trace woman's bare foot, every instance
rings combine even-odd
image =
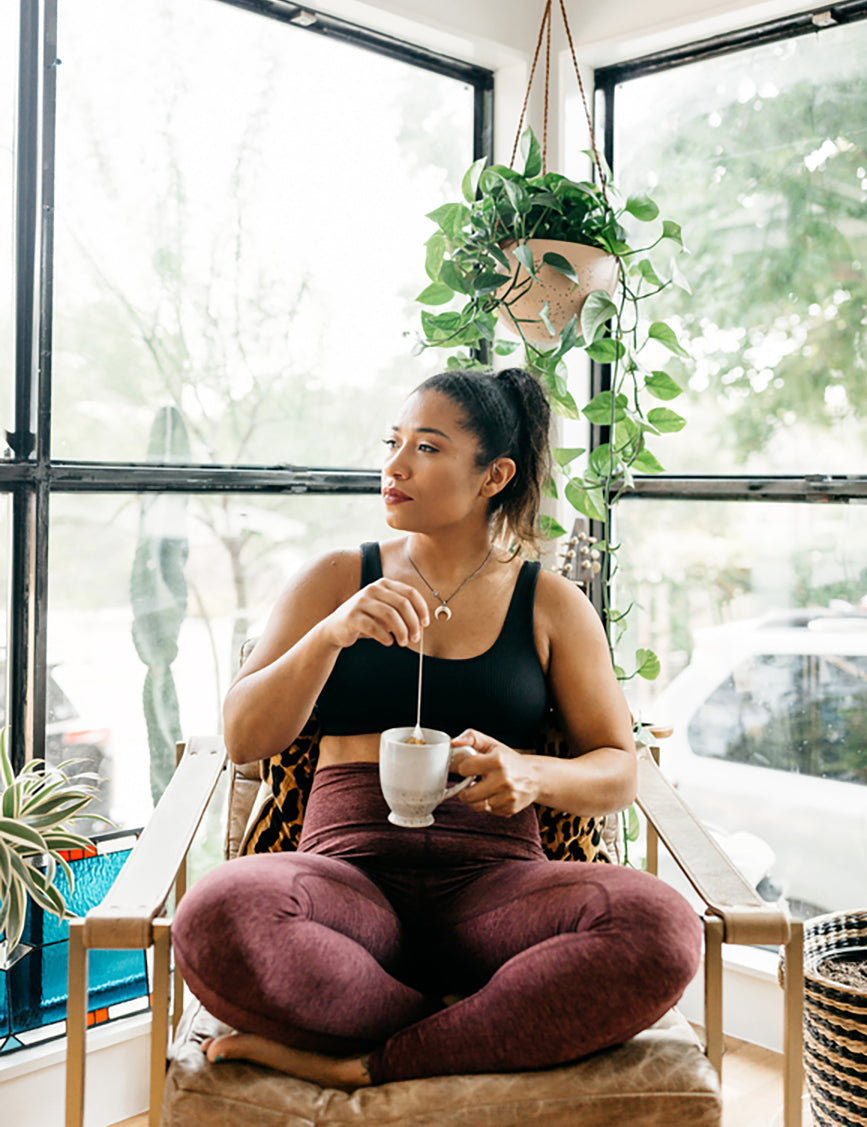
[[[321,1086],[350,1091],[371,1084],[367,1057],[336,1058],[319,1053],[293,1048],[257,1035],[233,1032],[204,1042],[202,1048],[210,1062],[215,1063],[231,1059],[240,1059],[262,1064],[295,1077],[316,1083]]]

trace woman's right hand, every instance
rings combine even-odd
[[[419,643],[422,629],[430,624],[430,611],[420,592],[410,585],[387,578],[381,578],[360,589],[323,620],[322,629],[329,641],[337,647],[344,648],[352,645],[361,638],[371,638],[387,646],[397,643],[402,646]]]

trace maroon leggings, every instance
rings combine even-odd
[[[698,967],[702,931],[697,916],[677,892],[648,874],[615,865],[547,861],[532,807],[508,819],[474,812],[457,797],[441,805],[429,830],[403,829],[388,824],[375,764],[353,764],[319,769],[308,804],[300,852],[249,856],[221,865],[197,882],[180,905],[172,929],[176,956],[188,986],[212,1014],[236,1028],[288,1044],[338,1045],[369,1049],[373,1083],[437,1075],[525,1070],[556,1065],[621,1042],[655,1022],[680,996]],[[445,1007],[443,994],[466,994],[463,1000]]]

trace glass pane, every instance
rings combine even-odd
[[[143,826],[174,767],[174,742],[185,736],[221,731],[221,700],[236,669],[241,641],[259,633],[285,581],[303,564],[328,549],[389,536],[379,496],[254,495],[182,496],[54,495],[51,508],[48,643],[50,673],[73,715],[49,722],[49,749],[56,757],[85,756],[106,780],[101,808],[122,828]],[[221,849],[220,810],[215,806],[212,840],[215,861]]]
[[[13,299],[13,222],[14,177],[13,154],[14,115],[16,98],[18,12],[16,4],[0,5],[0,261],[3,265],[0,271],[0,420],[5,420],[5,429],[13,429],[12,401],[13,325],[12,303]],[[0,449],[0,457],[5,446],[5,442]]]
[[[616,88],[616,175],[626,193],[649,191],[667,216],[681,223],[690,255],[679,261],[693,292],[672,289],[654,304],[654,315],[668,319],[691,344],[693,360],[668,366],[688,391],[674,406],[689,422],[677,439],[660,443],[659,457],[668,471],[688,473],[867,473],[867,346],[863,321],[867,294],[867,119],[867,20],[780,43],[769,44],[627,82]]]
[[[859,506],[781,505],[631,500],[617,506],[617,538],[629,548],[622,552],[615,595],[618,607],[634,602],[623,665],[633,669],[629,654],[635,646],[648,646],[660,656],[663,671],[657,682],[631,681],[626,686],[634,711],[646,722],[673,724],[674,735],[662,743],[663,766],[694,811],[736,851],[770,898],[782,892],[801,916],[857,907],[863,900],[863,875],[867,866],[867,523]]]
[[[9,570],[10,523],[11,501],[8,495],[0,493],[0,591],[2,595],[0,599],[0,728],[6,723],[6,661],[8,630]]]
[[[123,461],[146,458],[153,419],[164,406],[178,409],[185,425],[175,448],[153,445],[149,456],[235,464],[376,465],[381,413],[429,373],[428,360],[410,357],[419,314],[413,299],[425,285],[424,244],[434,227],[424,215],[455,194],[472,156],[473,91],[459,82],[211,0],[141,4],[131,0],[61,0],[59,36],[63,64],[58,95],[53,450],[55,457]]]

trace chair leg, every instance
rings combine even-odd
[[[722,947],[724,936],[724,923],[721,918],[709,916],[705,918],[705,964],[704,971],[706,1054],[717,1074],[721,1076],[723,1051],[722,985]]]
[[[151,1042],[149,1127],[159,1127],[165,1080],[168,1041],[170,977],[170,922],[163,919],[153,920],[153,992]]]
[[[84,1093],[85,1087],[87,1007],[88,999],[88,951],[84,944],[84,920],[72,920],[69,925],[68,965],[67,1042],[65,1127],[82,1127],[84,1112]]]
[[[802,1119],[803,1068],[803,1031],[804,985],[803,961],[804,945],[803,923],[799,920],[792,920],[789,940],[785,946],[784,987],[784,1110],[783,1127],[801,1127]]]

